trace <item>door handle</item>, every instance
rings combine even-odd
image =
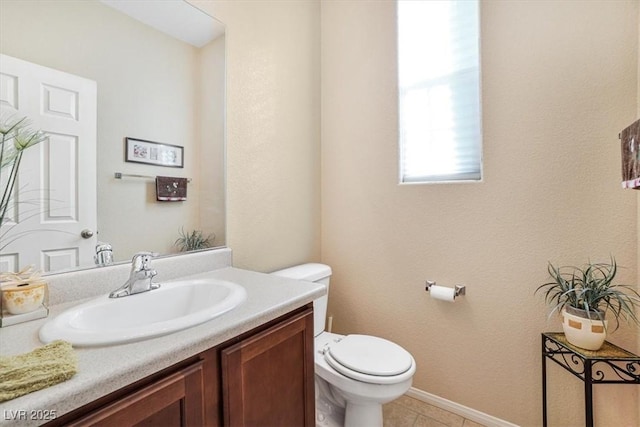
[[[83,229],[80,234],[82,238],[87,239],[93,237],[94,233],[92,230],[88,229]]]

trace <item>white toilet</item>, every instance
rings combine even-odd
[[[304,264],[271,273],[283,277],[320,283],[327,286],[327,295],[314,301],[315,368],[316,402],[316,425],[331,427],[378,427],[383,425],[382,412],[382,405],[401,396],[410,388],[416,368],[415,362],[411,354],[395,343],[381,338],[364,335],[339,335],[325,331],[325,325],[331,267],[321,264]]]

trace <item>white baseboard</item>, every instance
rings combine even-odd
[[[489,427],[518,427],[517,425],[462,405],[435,395],[426,392],[413,387],[405,394],[411,397],[442,409],[456,414],[470,420]]]

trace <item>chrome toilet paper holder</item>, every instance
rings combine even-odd
[[[464,285],[455,285],[454,287],[455,293],[455,297],[461,296],[466,294],[466,286]],[[429,291],[431,287],[432,286],[436,285],[436,282],[434,281],[427,280],[425,286],[425,291],[429,292]]]

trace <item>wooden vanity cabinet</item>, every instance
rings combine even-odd
[[[315,425],[314,368],[313,341],[313,310],[310,304],[244,334],[106,396],[48,423],[47,426],[205,426],[260,427],[265,426],[294,427]]]
[[[233,427],[258,426],[313,426],[315,421],[313,334],[313,310],[307,310],[222,350],[221,357],[224,425]]]

